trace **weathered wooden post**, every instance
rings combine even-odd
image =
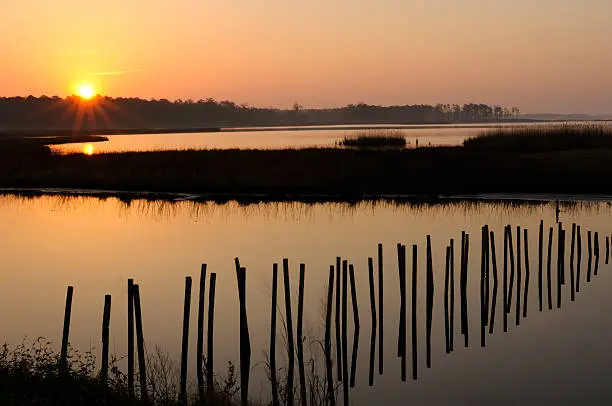
[[[491,229],[490,234],[490,239],[491,253],[493,276],[494,280],[492,301],[491,310],[491,314],[489,326],[489,334],[493,334],[494,328],[495,316],[497,304],[496,303],[497,299],[498,281],[498,276],[496,254],[494,232]]]
[[[278,391],[278,385],[276,363],[276,324],[277,306],[278,276],[278,263],[273,263],[272,283],[271,314],[269,362],[270,366],[270,372],[272,391],[272,400],[273,406],[279,406]],[[329,320],[326,318],[326,340],[329,333]],[[333,292],[333,288],[331,285],[327,290]],[[333,282],[333,266],[331,266],[332,280]],[[328,311],[330,311],[331,303],[328,303]],[[326,348],[326,361],[328,357],[327,350],[327,345]],[[329,356],[330,361],[331,363],[331,356]],[[330,369],[329,367],[328,367],[328,374]]]
[[[503,332],[508,332],[508,312],[506,311],[508,306],[508,243],[508,231],[507,226],[504,229],[504,244],[503,275],[503,313]]]
[[[512,305],[513,288],[515,276],[514,248],[513,245],[512,229],[510,225],[507,225],[508,239],[509,249],[510,271],[509,287],[508,296],[508,302],[506,312],[510,313]]]
[[[348,294],[347,296],[348,284],[348,262],[345,260],[342,261],[342,361],[343,383],[343,402],[344,406],[349,406],[349,381],[348,358],[348,344],[347,311]]]
[[[294,405],[294,387],[293,383],[294,375],[294,356],[295,352],[294,345],[293,329],[291,305],[291,297],[288,259],[284,258],[283,263],[284,289],[285,302],[286,320],[288,355],[288,366],[286,390],[285,398],[287,399],[287,405]]]
[[[454,310],[455,308],[454,303],[455,299],[454,276],[454,239],[451,238],[450,241],[450,310],[450,320],[449,333],[450,337],[449,344],[451,353],[454,350]]]
[[[325,348],[326,370],[326,379],[327,395],[328,401],[331,406],[335,406],[335,400],[334,381],[332,368],[331,329],[332,307],[334,283],[334,268],[333,264],[330,268],[328,283],[328,292],[326,305],[325,338]],[[273,406],[278,406],[278,396],[274,397],[276,403],[273,403]]]
[[[240,311],[240,376],[241,384],[240,388],[241,394],[241,404],[244,406],[248,405],[248,398],[250,371],[251,351],[250,336],[248,326],[248,322],[246,308],[246,268],[240,266],[238,258],[235,258],[235,262],[238,288]]]
[[[426,301],[427,307],[426,332],[426,362],[427,368],[431,368],[431,340],[432,320],[433,312],[434,290],[433,262],[432,257],[431,236],[427,234],[426,239],[427,261],[427,289],[426,287],[427,297]]]
[[[463,269],[462,273],[463,277],[462,286],[462,304],[461,302],[462,310],[462,322],[465,346],[467,348],[469,344],[469,333],[468,312],[467,291],[468,271],[469,259],[469,234],[465,233],[465,240],[464,249],[462,253],[462,257]]]
[[[571,236],[570,259],[570,297],[571,301],[575,301],[575,285],[574,262],[575,255],[576,235],[576,223],[573,223],[572,226]]]
[[[521,230],[520,226],[516,226],[517,240],[517,249],[516,268],[517,272],[516,294],[516,311],[515,315],[516,321],[516,326],[520,326],[521,308],[521,291],[522,273],[522,269],[521,264],[522,264],[521,241]]]
[[[203,349],[204,347],[204,317],[205,295],[205,288],[207,268],[207,264],[201,264],[199,284],[198,301],[198,325],[196,349],[196,374],[197,378],[199,399],[203,402],[205,398],[204,367],[203,363],[204,353]]]
[[[413,379],[416,380],[417,378],[417,311],[416,313],[417,305],[417,259],[418,261],[417,252],[417,245],[413,243],[412,250],[412,315],[411,319],[412,327],[412,367]]]
[[[548,251],[547,274],[548,301],[548,306],[549,310],[552,310],[552,287],[551,283],[552,283],[551,271],[552,249],[553,231],[553,227],[549,228]]]
[[[67,371],[68,367],[68,356],[69,336],[71,313],[73,294],[74,288],[71,286],[67,286],[67,291],[64,316],[62,337],[62,341],[60,357],[60,367],[63,371]]]
[[[540,220],[539,231],[539,240],[538,275],[538,282],[539,304],[539,311],[542,312],[543,310],[542,300],[543,294],[543,220]]]
[[[530,279],[530,265],[529,261],[528,240],[528,231],[526,228],[523,230],[524,236],[524,245],[525,267],[525,284],[523,306],[523,318],[527,318],[528,298],[528,294]]]
[[[339,382],[342,381],[342,352],[341,329],[341,279],[341,257],[336,257],[336,288],[335,305],[336,303],[335,312],[335,327],[336,349],[337,373],[337,378]]]
[[[384,360],[383,351],[383,314],[384,316],[383,307],[384,298],[383,279],[383,247],[380,242],[378,245],[378,290],[379,296],[378,301],[379,305],[378,307],[379,341],[379,374],[383,374],[383,358]]]
[[[581,267],[582,249],[581,227],[579,224],[577,227],[577,253],[576,276],[576,292],[578,293],[580,290],[580,271]]]
[[[398,346],[398,355],[401,359],[401,377],[402,381],[406,381],[406,304],[406,248],[403,244],[398,244],[398,266],[399,274],[400,296],[400,318],[399,323]]]
[[[449,298],[450,268],[450,247],[448,246],[446,247],[445,266],[445,271],[444,294],[444,307],[445,347],[446,354],[450,353],[450,339],[449,334],[450,326],[449,303]]]
[[[207,337],[207,363],[206,367],[207,375],[207,391],[210,399],[212,397],[214,390],[214,316],[215,302],[216,280],[216,273],[210,273],[209,295]]]
[[[110,315],[111,317],[111,295],[105,295],[102,328],[102,357],[100,377],[103,384],[106,385],[108,377],[109,349]]]
[[[300,402],[303,406],[307,404],[307,394],[303,348],[303,317],[304,295],[305,269],[305,264],[300,264],[300,269],[298,291],[298,304],[297,327],[297,347],[298,369],[300,384]]]
[[[127,328],[128,334],[128,354],[127,358],[128,362],[128,375],[127,377],[128,393],[130,397],[134,397],[134,372],[135,366],[134,339],[134,289],[133,290],[134,280],[130,278],[128,281],[128,324]]]
[[[187,276],[185,280],[184,310],[183,318],[182,341],[181,361],[180,372],[180,384],[179,403],[186,405],[187,403],[187,392],[186,388],[187,382],[188,351],[189,329],[191,296],[192,280],[190,276]]]
[[[587,245],[588,254],[587,275],[587,282],[590,282],[591,278],[592,260],[593,249],[592,248],[592,234],[590,230],[588,230],[587,233],[587,240],[588,238]]]
[[[600,257],[599,244],[599,234],[598,232],[594,232],[594,256],[595,260],[594,271],[594,275],[598,275],[599,261]]]
[[[141,398],[141,402],[145,404],[148,402],[147,381],[144,342],[142,319],[141,301],[138,284],[133,284],[133,293],[135,316],[136,338],[137,349],[138,355],[139,371]]]
[[[355,279],[354,272],[354,268],[353,264],[349,264],[349,276],[350,280],[351,296],[353,315],[353,321],[354,329],[351,364],[350,387],[354,387],[355,383],[357,366],[357,358],[359,341],[360,331],[360,325],[357,299]]]
[[[377,328],[376,305],[375,289],[374,280],[374,271],[373,260],[370,256],[368,259],[369,293],[370,293],[371,317],[371,335],[370,346],[369,381],[369,386],[373,386],[374,382],[375,357]]]

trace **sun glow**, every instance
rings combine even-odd
[[[94,87],[90,84],[82,84],[78,86],[77,92],[80,97],[84,99],[90,99],[95,95],[95,91]]]
[[[86,144],[83,148],[83,153],[86,155],[93,155],[94,151],[94,148],[92,144]]]

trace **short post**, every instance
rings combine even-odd
[[[516,229],[517,236],[516,237],[517,244],[516,271],[517,280],[516,287],[516,311],[515,315],[516,321],[516,326],[520,326],[521,308],[521,294],[522,272],[522,259],[521,234],[521,230],[520,226],[517,226]]]
[[[605,238],[606,244],[605,262],[606,266],[609,262],[610,246],[610,236],[606,236]]]
[[[210,275],[209,298],[207,328],[207,362],[206,367],[207,391],[209,398],[212,398],[214,390],[214,316],[215,302],[216,280],[216,273],[212,272]]]
[[[493,292],[491,310],[491,314],[489,326],[489,334],[493,334],[494,328],[495,314],[497,305],[496,305],[498,285],[498,276],[496,254],[494,232],[491,229],[490,233],[490,238],[489,238],[491,249],[492,268],[494,281],[493,288]]]
[[[599,234],[598,232],[594,232],[594,259],[595,257],[594,274],[595,276],[598,275],[599,261],[600,257],[599,244]]]
[[[587,231],[587,251],[588,255],[587,276],[587,282],[590,282],[591,278],[592,260],[592,256],[593,252],[592,247],[592,235],[591,230]]]
[[[60,360],[60,366],[62,370],[68,370],[68,356],[69,334],[70,327],[71,313],[73,294],[74,288],[68,285],[67,290],[63,327],[62,340]]]
[[[508,326],[507,322],[508,318],[508,314],[506,310],[508,306],[508,289],[507,291],[508,285],[508,237],[507,227],[504,228],[504,239],[503,278],[503,313],[503,332],[508,332]]]
[[[454,351],[454,316],[455,308],[454,304],[455,300],[454,267],[454,239],[450,238],[450,299],[450,306],[449,310],[450,314],[449,323],[449,338],[450,338],[449,342],[450,352]]]
[[[582,254],[582,245],[581,230],[581,226],[577,224],[577,253],[576,276],[576,292],[577,294],[580,290],[580,274]]]
[[[101,367],[100,378],[102,383],[106,385],[108,378],[109,350],[110,317],[111,315],[111,295],[105,295],[103,315],[102,328],[102,352]]]
[[[570,257],[570,297],[571,301],[575,301],[575,284],[574,265],[576,238],[576,223],[573,223],[572,226],[571,236]]]

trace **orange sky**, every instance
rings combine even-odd
[[[392,104],[485,102],[519,106],[523,112],[559,112],[612,113],[612,1],[606,0],[333,0],[275,0],[257,1],[185,0],[164,1],[142,0],[119,1],[35,0],[12,0],[0,2],[0,95],[68,95],[79,82],[93,82],[105,95],[194,99],[210,97],[263,106],[289,107],[295,100],[308,107],[336,106],[362,101],[374,104]]]

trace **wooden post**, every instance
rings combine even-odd
[[[581,226],[577,224],[577,253],[576,276],[576,292],[577,294],[580,290],[580,271],[581,267],[582,249]]]
[[[495,319],[496,305],[498,285],[498,276],[496,254],[494,233],[491,229],[489,238],[491,249],[491,253],[493,276],[494,280],[492,301],[491,308],[491,316],[489,326],[489,334],[492,334],[494,330],[494,323]]]
[[[370,349],[369,378],[368,382],[369,386],[374,386],[374,379],[375,359],[377,326],[376,307],[376,301],[374,279],[374,269],[373,260],[370,256],[368,259],[369,285],[370,298],[371,312],[371,332]]]
[[[357,299],[355,279],[354,272],[354,268],[353,264],[350,264],[349,271],[353,316],[354,332],[353,337],[352,358],[351,362],[350,383],[350,387],[354,387],[355,383],[357,366],[357,358],[359,341],[360,331],[360,325]]]
[[[598,275],[599,261],[600,257],[599,244],[599,234],[598,232],[594,232],[594,256],[595,260],[594,271],[594,275]]]
[[[293,381],[294,375],[294,352],[295,354],[294,346],[293,329],[291,305],[291,300],[289,272],[289,266],[288,259],[284,258],[283,263],[284,288],[286,321],[287,335],[288,357],[288,366],[286,390],[285,398],[288,405],[294,405],[294,397],[293,393],[294,389]]]
[[[383,304],[384,300],[383,285],[383,246],[379,242],[378,247],[378,291],[379,295],[378,300],[379,307],[378,308],[378,321],[379,327],[378,331],[379,335],[378,345],[379,349],[379,374],[383,374],[383,329]]]
[[[238,288],[240,311],[240,377],[241,405],[246,406],[248,403],[248,397],[249,385],[250,369],[251,353],[250,336],[248,328],[248,322],[246,308],[246,268],[240,266],[238,258],[235,258],[235,262]]]
[[[539,247],[538,258],[538,283],[539,305],[539,311],[542,312],[543,308],[543,299],[542,301],[543,293],[543,220],[541,219],[539,227],[539,244],[538,249]]]
[[[464,330],[464,337],[465,347],[467,348],[469,344],[469,325],[468,312],[467,289],[468,277],[469,255],[469,234],[465,233],[465,239],[464,252],[462,253],[463,265],[463,275],[462,298],[462,322]]]
[[[488,318],[488,313],[486,308],[485,299],[486,291],[485,286],[487,282],[485,273],[486,251],[486,240],[485,233],[487,233],[485,226],[481,227],[481,261],[480,284],[480,311],[481,343],[481,347],[484,347],[486,344],[486,340],[485,335],[487,323],[484,319]]]
[[[417,378],[417,311],[416,313],[417,305],[417,245],[413,243],[412,250],[412,315],[411,319],[412,327],[412,369],[413,379],[416,380]]]
[[[60,365],[61,369],[67,371],[68,367],[68,356],[69,336],[71,313],[73,294],[74,288],[68,285],[67,290],[63,327],[62,340],[60,360]]]
[[[145,359],[144,338],[143,333],[142,318],[141,301],[138,284],[133,284],[133,293],[135,316],[136,338],[138,357],[139,371],[141,398],[141,402],[145,404],[148,402],[146,364]]]
[[[513,287],[515,276],[514,248],[513,245],[512,229],[510,225],[507,225],[508,235],[509,250],[510,270],[509,288],[508,295],[508,303],[506,311],[508,313],[510,313],[512,305]]]
[[[507,226],[504,229],[504,244],[503,275],[503,309],[502,313],[503,317],[503,332],[508,332],[508,327],[507,323],[508,317],[507,309],[508,305],[508,247],[508,231]]]
[[[187,403],[187,394],[186,390],[187,380],[188,354],[189,327],[190,315],[191,293],[192,281],[191,276],[187,276],[185,280],[184,310],[183,318],[182,341],[180,376],[180,384],[179,403],[186,405]]]
[[[214,320],[215,297],[216,285],[216,273],[210,273],[209,300],[208,310],[207,341],[207,363],[206,367],[207,391],[210,399],[212,398],[214,390]]]
[[[349,378],[348,361],[347,316],[347,304],[348,300],[347,296],[348,282],[348,264],[346,260],[342,260],[342,265],[342,351],[343,393],[343,402],[344,406],[349,406]]]
[[[432,257],[431,236],[427,234],[426,240],[427,262],[427,286],[426,290],[427,296],[426,302],[427,306],[426,333],[426,362],[427,368],[431,368],[431,340],[432,320],[433,312],[434,290],[433,262]]]
[[[128,390],[128,394],[130,397],[134,397],[134,371],[135,367],[134,340],[134,288],[133,290],[134,280],[130,278],[128,281],[128,328],[127,327],[128,335],[128,373],[127,380]]]
[[[446,247],[445,266],[445,271],[444,294],[444,316],[445,338],[445,350],[447,354],[450,353],[450,341],[449,334],[450,326],[449,303],[449,294],[450,272],[450,247],[448,246]]]
[[[277,373],[276,364],[276,322],[277,306],[278,264],[274,262],[273,267],[272,282],[271,315],[270,340],[270,371],[272,391],[272,400],[273,406],[279,406]],[[326,322],[326,334],[329,334],[329,327]],[[333,286],[327,289],[333,291]],[[328,310],[332,304],[328,303]],[[331,266],[331,271],[333,274],[333,266]]]
[[[592,260],[592,235],[591,230],[587,231],[587,240],[588,238],[587,244],[588,254],[587,275],[587,282],[590,282],[591,278]]]
[[[575,254],[576,234],[576,223],[573,223],[572,226],[571,236],[570,259],[570,297],[571,301],[575,301],[575,286],[574,263]]]
[[[563,230],[561,221],[558,224],[558,250],[557,248],[558,254],[558,276],[560,280],[561,285],[565,285],[565,278],[563,270],[561,263],[562,255],[562,230]]]
[[[517,247],[516,268],[517,272],[516,274],[517,278],[516,289],[516,311],[515,315],[516,321],[516,326],[520,326],[521,308],[521,293],[522,271],[521,267],[522,262],[521,243],[521,230],[520,226],[516,226],[517,238]]]
[[[335,406],[335,400],[334,381],[332,368],[331,329],[332,307],[334,284],[334,267],[333,264],[330,268],[328,283],[328,292],[326,306],[325,339],[325,344],[326,374],[326,385],[328,402],[331,406]],[[274,395],[273,402],[273,406],[279,406],[278,397]],[[274,390],[276,394],[276,388]]]
[[[303,317],[304,295],[305,263],[300,264],[300,269],[298,291],[298,304],[297,327],[297,347],[298,369],[300,384],[300,402],[303,406],[307,404],[307,395],[306,380],[304,366],[303,339]]]
[[[524,246],[525,268],[525,284],[523,306],[523,318],[527,318],[528,298],[528,294],[530,279],[530,265],[529,261],[528,238],[528,231],[526,228],[523,230],[524,236]]]
[[[553,229],[553,227],[549,228],[548,250],[547,273],[547,277],[548,299],[548,306],[549,310],[552,310],[552,292],[551,269],[552,251]]]
[[[450,241],[450,310],[450,319],[449,334],[450,338],[449,343],[451,353],[454,349],[454,300],[454,289],[455,291],[454,284],[454,239],[451,238]]]
[[[205,396],[203,365],[204,327],[204,316],[205,294],[205,284],[206,280],[207,264],[202,264],[200,273],[198,299],[198,329],[196,351],[196,371],[198,386],[199,401],[204,402]]]
[[[342,352],[341,329],[341,262],[341,258],[336,256],[336,283],[335,322],[336,355],[337,367],[337,378],[340,383],[342,380]]]
[[[606,266],[609,262],[610,246],[610,236],[606,236],[605,238],[606,244],[605,262]]]
[[[484,276],[485,282],[484,291],[485,295],[485,299],[484,303],[485,307],[485,312],[483,320],[484,320],[485,326],[488,326],[488,317],[490,305],[490,259],[489,246],[490,248],[489,239],[489,226],[485,224],[484,229],[484,254],[485,258],[484,265],[485,265],[484,270],[485,274]]]
[[[110,315],[111,317],[111,295],[105,295],[102,328],[102,363],[100,375],[101,380],[104,385],[106,385],[108,377],[109,349]]]
[[[406,317],[406,247],[401,244],[397,244],[398,254],[399,283],[400,289],[400,314],[398,340],[398,355],[401,359],[401,380],[406,381]]]

